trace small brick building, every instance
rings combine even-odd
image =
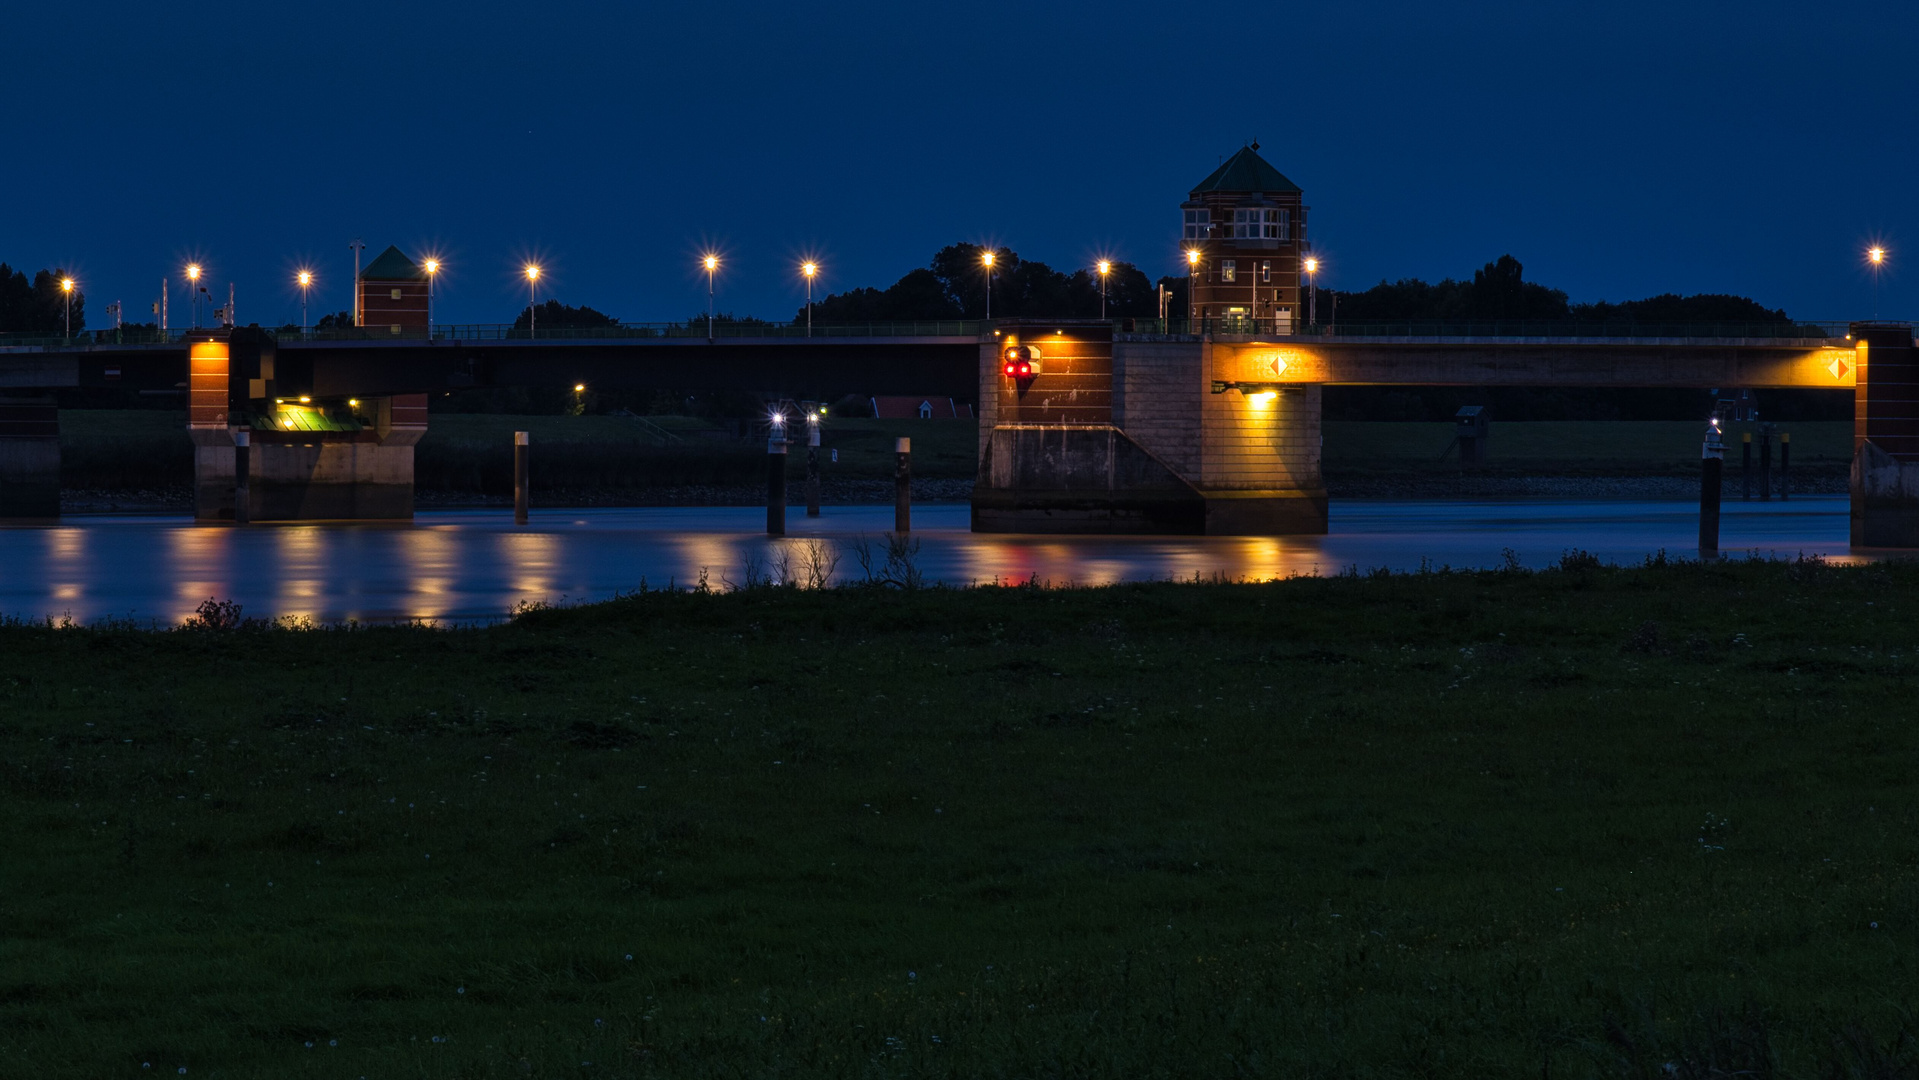
[[[1274,321],[1282,333],[1305,316],[1301,290],[1302,260],[1310,250],[1302,189],[1259,156],[1257,143],[1242,148],[1196,186],[1182,205],[1182,246],[1201,255],[1193,276],[1192,315],[1200,319]]]
[[[390,246],[361,272],[358,285],[362,326],[376,332],[385,327],[392,335],[423,334],[429,325],[429,278],[425,271],[394,246]]]

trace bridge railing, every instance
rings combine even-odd
[[[707,324],[702,320],[694,322],[624,323],[594,327],[536,327],[532,330],[511,324],[443,324],[429,328],[383,326],[304,328],[288,326],[262,328],[283,343],[309,342],[550,341],[665,339],[706,340],[709,336]],[[813,326],[764,323],[715,320],[710,335],[713,340],[766,339],[922,337],[978,337],[988,332],[992,324],[979,320],[891,322]],[[0,347],[28,347],[54,349],[171,344],[183,340],[190,329],[138,327],[81,331],[69,336],[56,333],[0,333]]]
[[[1310,324],[1274,319],[1219,318],[1194,320],[1112,319],[1117,340],[1197,340],[1203,336],[1287,336],[1306,339],[1490,337],[1494,338],[1735,339],[1842,339],[1850,330],[1844,321],[1694,322],[1689,323],[1486,321],[1371,321]],[[451,324],[394,330],[390,327],[265,328],[280,342],[504,342],[672,339],[692,341],[709,338],[705,321],[667,323],[625,323],[595,327],[536,327],[533,331],[510,324]],[[83,331],[69,337],[55,333],[0,333],[0,348],[66,349],[169,344],[180,341],[189,331],[135,326]],[[815,325],[810,336],[822,338],[943,337],[982,337],[994,324],[978,320]],[[803,325],[715,321],[712,340],[804,339],[810,334]]]
[[[1847,336],[1850,324],[1843,321],[1697,322],[1673,323],[1542,321],[1445,321],[1435,320],[1305,323],[1282,319],[1216,318],[1192,320],[1115,319],[1115,335],[1122,340],[1195,340],[1203,336],[1273,336],[1315,339],[1346,338],[1444,338],[1448,337],[1670,339],[1835,339]]]
[[[702,320],[693,322],[625,323],[590,327],[527,327],[510,324],[444,324],[428,328],[353,327],[301,330],[286,327],[275,332],[280,341],[536,341],[667,339],[694,340],[717,339],[803,339],[810,336],[840,338],[981,336],[991,325],[979,320],[896,322],[813,326],[764,323],[716,321],[711,328]]]

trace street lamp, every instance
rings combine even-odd
[[[1874,319],[1879,318],[1879,285],[1880,271],[1885,261],[1886,251],[1881,247],[1876,245],[1868,249],[1867,258],[1872,270],[1874,286]]]
[[[701,260],[709,279],[708,339],[710,343],[714,336],[713,326],[714,320],[714,287],[715,273],[720,260],[713,254],[707,254]]]
[[[1309,281],[1309,325],[1316,326],[1316,274],[1319,268],[1319,260],[1310,257],[1305,260],[1303,265]]]
[[[71,277],[63,277],[60,284],[65,300],[65,335],[69,340],[71,337],[71,300],[75,282]]]
[[[995,261],[995,253],[990,250],[982,254],[982,263],[986,272],[985,320],[990,322],[990,312],[991,288],[993,280],[993,269]]]
[[[1097,264],[1097,271],[1100,279],[1101,299],[1100,317],[1103,321],[1106,317],[1107,285],[1108,279],[1111,269],[1111,263],[1107,260],[1100,260]]]
[[[192,315],[195,329],[199,328],[199,320],[198,301],[199,289],[198,282],[202,273],[202,268],[197,264],[189,264],[186,269],[186,275],[189,281],[190,303],[192,307]]]
[[[1188,284],[1189,302],[1189,333],[1192,332],[1193,325],[1196,321],[1196,294],[1195,283],[1197,267],[1202,254],[1196,249],[1189,248],[1186,252],[1186,256],[1189,267],[1189,280]]]
[[[524,266],[524,274],[529,283],[529,339],[534,338],[536,329],[537,282],[542,270],[537,264],[529,263]]]
[[[306,337],[308,330],[308,298],[310,287],[313,281],[313,274],[306,270],[300,270],[296,276],[296,282],[301,292],[302,298],[302,338]]]
[[[428,320],[428,340],[432,339],[432,303],[434,279],[441,265],[437,259],[429,258],[424,262],[424,270],[428,278],[427,312]]]
[[[818,265],[810,260],[801,265],[801,272],[806,280],[806,318],[807,336],[810,337],[812,333],[812,322],[811,311],[813,283],[818,271]]]

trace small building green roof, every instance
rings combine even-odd
[[[416,281],[425,279],[424,271],[406,256],[395,246],[390,246],[361,271],[361,280],[384,281]]]
[[[1298,193],[1302,190],[1256,153],[1256,145],[1244,146],[1193,189],[1191,194],[1195,197],[1206,192],[1220,191],[1225,192]]]

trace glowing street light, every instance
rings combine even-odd
[[[202,268],[197,264],[189,264],[186,268],[186,275],[189,282],[190,303],[192,307],[192,313],[194,328],[199,328],[199,320],[198,299],[200,288],[198,284],[199,280],[202,275]]]
[[[1185,253],[1189,268],[1189,280],[1188,284],[1189,302],[1189,329],[1196,320],[1196,294],[1195,283],[1197,268],[1202,254],[1197,249],[1189,248]]]
[[[1303,268],[1308,277],[1309,285],[1309,324],[1316,326],[1316,277],[1319,267],[1319,260],[1310,257],[1304,260]]]
[[[990,322],[991,317],[990,312],[991,291],[993,280],[993,269],[996,257],[994,252],[989,251],[982,253],[982,263],[986,271],[985,319]]]
[[[524,274],[529,284],[529,340],[536,336],[537,282],[541,273],[541,269],[537,264],[527,263],[524,268]]]
[[[715,273],[719,264],[719,258],[714,254],[709,253],[702,257],[702,264],[709,278],[709,297],[708,332],[709,344],[713,339]]]
[[[1882,247],[1875,245],[1867,250],[1867,259],[1872,271],[1874,286],[1874,319],[1879,318],[1879,284],[1880,272],[1886,258],[1886,251]]]
[[[1107,260],[1100,260],[1097,264],[1097,270],[1100,279],[1101,295],[1101,303],[1100,316],[1102,320],[1106,318],[1107,284],[1112,264]]]
[[[813,282],[818,272],[818,265],[810,260],[801,264],[800,270],[806,281],[806,316],[807,336],[810,337],[812,333],[812,324],[811,311]]]
[[[65,336],[71,339],[71,304],[72,294],[76,282],[70,277],[63,277],[60,284],[65,300]]]
[[[308,328],[308,297],[310,288],[313,282],[313,274],[307,270],[300,270],[296,276],[296,283],[301,291],[302,303],[302,338],[306,336]]]
[[[424,270],[427,275],[428,281],[427,311],[428,319],[428,339],[432,339],[432,305],[434,278],[442,264],[436,258],[427,258],[424,263]]]

